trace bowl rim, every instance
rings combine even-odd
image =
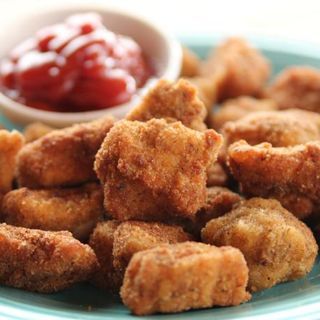
[[[18,117],[23,117],[26,119],[25,123],[35,121],[39,121],[50,124],[59,123],[63,126],[73,123],[88,121],[95,119],[108,114],[112,114],[117,118],[121,118],[121,114],[126,113],[134,104],[138,103],[139,98],[160,79],[176,80],[180,73],[182,61],[182,51],[180,43],[162,26],[135,12],[133,13],[125,9],[119,8],[112,5],[104,4],[100,2],[93,1],[91,2],[75,3],[71,2],[66,4],[59,3],[52,3],[38,11],[36,15],[47,14],[53,12],[73,11],[75,13],[86,10],[89,12],[108,12],[123,16],[141,23],[154,32],[159,34],[168,45],[169,57],[167,65],[165,66],[163,74],[151,77],[142,88],[140,88],[132,98],[128,102],[104,109],[98,110],[79,112],[63,112],[49,111],[37,109],[18,102],[12,99],[0,91],[0,110],[9,118],[11,113]],[[33,11],[27,11],[26,13],[35,15]]]

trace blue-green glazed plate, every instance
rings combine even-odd
[[[129,310],[122,305],[119,297],[114,297],[87,284],[81,284],[57,294],[38,294],[0,286],[0,320],[5,319],[44,320],[65,319],[108,320],[120,319],[125,320],[140,318],[131,315]],[[195,320],[252,319],[256,320],[261,319],[320,319],[320,263],[318,259],[312,271],[307,277],[297,281],[282,284],[255,294],[250,302],[236,307],[230,307],[198,310],[177,314],[145,316],[141,319],[174,320]],[[281,40],[249,39],[252,43],[263,50],[264,54],[271,60],[274,75],[284,68],[291,65],[308,65],[320,68],[320,48],[313,45],[299,44]],[[200,38],[182,38],[181,40],[201,56],[204,57],[212,45],[221,39],[217,38]],[[10,129],[16,127],[0,115],[0,122]]]

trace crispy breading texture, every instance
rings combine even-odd
[[[178,243],[180,244],[164,245],[136,253],[131,260],[125,274],[124,282],[121,291],[121,297],[125,305],[136,315],[145,315],[160,312],[164,313],[179,312],[191,309],[208,308],[216,305],[221,306],[237,305],[250,299],[250,294],[245,291],[248,279],[248,268],[241,252],[237,249],[230,247],[223,247],[219,248],[201,243],[191,242]]]
[[[123,275],[133,255],[137,252],[152,248],[161,244],[171,244],[193,240],[192,236],[184,231],[182,227],[154,222],[130,221],[122,222],[115,232],[114,236],[113,251],[113,264],[115,269],[120,271]]]
[[[270,199],[253,198],[249,200],[241,202],[234,210],[219,218],[211,220],[202,231],[202,237],[203,241],[214,245],[221,246],[229,245],[240,249],[244,256],[248,264],[249,270],[249,282],[248,286],[249,290],[254,291],[260,290],[271,287],[278,283],[301,278],[311,271],[318,251],[318,247],[311,230],[288,211],[282,207],[278,201]]]
[[[219,162],[214,162],[208,167],[207,172],[207,187],[220,186],[226,186],[228,183],[229,178],[227,173],[223,167]]]
[[[70,232],[64,231],[57,232],[26,229],[5,224],[0,224],[0,283],[4,285],[20,288],[27,290],[47,293],[59,291],[68,287],[75,283],[87,280],[97,268],[97,259],[92,249],[87,245],[82,244],[77,240],[73,238]]]
[[[274,100],[280,109],[297,108],[309,110],[309,111],[320,112],[320,71],[314,68],[302,66],[298,67],[290,67],[282,71],[265,92],[265,96]]]
[[[14,131],[10,132],[1,128],[0,133],[0,193],[4,194],[12,189],[12,185],[15,173],[17,155],[20,150],[24,144],[24,139],[22,135],[18,132],[14,130]]]
[[[206,194],[206,172],[208,165],[214,161],[222,142],[222,137],[212,130],[208,130],[204,132],[199,132],[185,127],[180,122],[168,123],[163,119],[152,119],[145,123],[141,122],[124,120],[117,123],[109,132],[96,156],[95,169],[100,180],[104,186],[105,208],[112,217],[119,220],[150,220],[161,221],[167,218],[168,214],[186,217],[192,219],[197,211],[204,205]]]
[[[199,74],[200,66],[200,61],[197,55],[190,49],[184,46],[182,46],[182,64],[180,73],[180,77],[194,77],[198,75]]]
[[[296,215],[299,219],[303,219],[316,211],[320,203],[320,142],[310,142],[303,145],[298,145],[293,147],[281,148],[274,148],[268,143],[252,146],[248,145],[245,141],[241,140],[231,145],[228,151],[228,161],[231,172],[235,179],[240,183],[241,189],[247,196],[259,196],[265,198],[274,198],[279,200],[285,208]]]
[[[97,180],[93,167],[94,157],[106,135],[114,123],[114,119],[110,116],[87,123],[79,124],[63,129],[55,130],[36,140],[24,146],[18,155],[17,166],[17,177],[19,185],[31,188],[73,186],[88,182]]]
[[[218,112],[213,113],[209,122],[209,127],[213,128],[220,131],[224,124],[230,121],[235,121],[253,112],[264,111],[274,111],[277,109],[275,101],[268,99],[257,99],[253,97],[247,96],[239,96],[241,97],[226,100],[217,111]]]
[[[25,136],[26,143],[32,142],[45,135],[50,132],[54,130],[54,128],[47,125],[43,123],[39,122],[33,122],[25,127],[23,132],[24,138]]]
[[[186,80],[181,79],[176,84],[167,80],[160,80],[154,88],[149,91],[143,99],[141,103],[136,106],[126,117],[127,120],[147,121],[153,118],[164,118],[173,121],[180,121],[187,127],[197,130],[202,131],[206,130],[206,126],[204,122],[207,114],[206,108],[197,96],[197,89]]]
[[[120,288],[122,284],[123,275],[119,272],[113,267],[113,253],[112,255],[114,239],[114,234],[121,222],[113,220],[98,223],[91,236],[90,235],[89,245],[94,251],[97,257],[99,264],[99,268],[97,272],[95,272],[91,280],[94,285],[102,289],[115,293],[119,293]]]
[[[252,113],[236,121],[226,123],[223,128],[222,133],[225,139],[225,145],[229,145],[238,140],[246,140],[249,144],[253,145],[268,141],[274,147],[281,147],[292,146],[305,143],[311,141],[320,140],[320,115],[312,112],[296,109],[289,109],[291,110],[279,111],[268,111],[256,113]]]
[[[3,199],[0,217],[4,222],[12,225],[34,229],[49,230],[53,231],[66,230],[72,232],[74,237],[83,240],[87,239],[100,218],[102,217],[104,212],[102,187],[95,183],[89,183],[83,186],[72,188],[50,189],[34,190],[26,188],[17,189],[7,193]]]
[[[270,74],[270,64],[260,52],[252,47],[243,39],[233,37],[235,38],[229,38],[210,54],[206,62],[202,68],[202,75],[207,76],[211,76],[216,73],[223,73],[224,75],[223,79],[218,89],[218,100],[221,101],[227,98],[237,97],[243,95],[257,95],[262,89]]]

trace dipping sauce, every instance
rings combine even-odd
[[[11,51],[9,57],[3,60],[0,66],[1,91],[9,97],[31,107],[49,111],[68,112],[76,112],[103,109],[127,102],[145,83],[152,75],[152,69],[138,44],[131,38],[113,33],[104,26],[101,18],[98,14],[87,13],[70,16],[62,23],[43,28],[37,32],[35,36],[26,40]]]

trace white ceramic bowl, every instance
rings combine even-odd
[[[37,121],[58,127],[63,127],[75,123],[89,121],[100,117],[108,113],[113,115],[117,118],[121,118],[138,102],[141,97],[155,82],[159,78],[174,80],[178,77],[181,66],[181,48],[177,41],[175,40],[161,28],[143,18],[132,15],[126,12],[112,9],[100,4],[73,4],[56,6],[39,11],[35,10],[29,11],[21,17],[17,17],[4,27],[2,26],[0,33],[0,58],[5,57],[10,51],[15,46],[25,39],[32,35],[42,27],[62,21],[71,14],[85,12],[97,12],[102,16],[104,24],[112,31],[131,37],[140,45],[147,56],[151,59],[156,71],[156,77],[149,80],[133,99],[126,103],[110,108],[97,111],[66,113],[43,111],[28,107],[15,101],[0,93],[0,109],[7,118],[16,123],[22,125]]]

